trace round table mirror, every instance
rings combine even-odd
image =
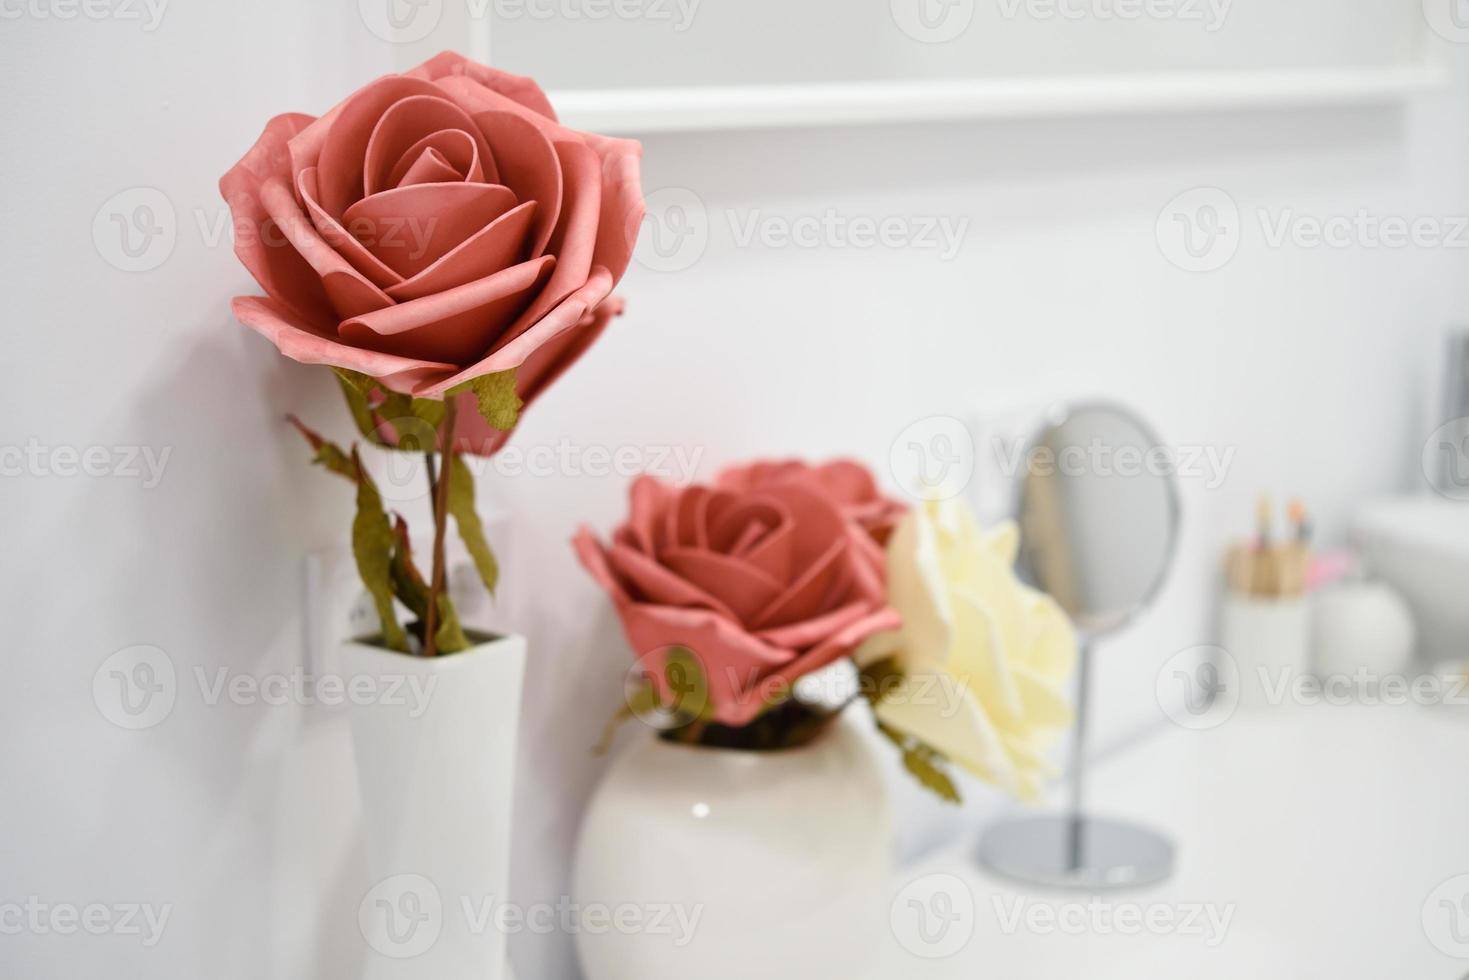
[[[1063,406],[1052,414],[1029,441],[1016,509],[1021,531],[1020,572],[1032,584],[1054,597],[1071,618],[1081,639],[1068,812],[1009,820],[992,827],[981,841],[980,858],[987,867],[1007,877],[1042,885],[1093,889],[1142,885],[1170,876],[1174,849],[1166,838],[1130,823],[1087,816],[1084,808],[1086,731],[1093,652],[1097,639],[1119,630],[1153,602],[1167,578],[1179,530],[1179,503],[1172,454],[1139,416],[1124,407],[1103,402]]]

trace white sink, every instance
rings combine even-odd
[[[1432,661],[1469,659],[1469,503],[1432,496],[1386,498],[1363,507],[1353,526],[1368,571],[1396,588],[1413,610],[1419,630],[1421,655]]]

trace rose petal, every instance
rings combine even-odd
[[[585,283],[591,267],[597,232],[601,194],[596,175],[597,157],[581,144],[561,142],[554,145],[563,169],[565,197],[561,218],[549,244],[549,251],[557,256],[557,268],[544,290],[506,333],[506,340],[513,339],[526,331],[548,312]]]
[[[658,556],[661,564],[720,600],[733,610],[741,622],[748,623],[782,593],[782,584],[748,565],[724,555],[685,547],[674,547],[664,551]]]
[[[774,646],[800,650],[820,643],[856,621],[871,613],[873,606],[860,599],[812,618],[756,632],[758,637]]]
[[[583,526],[573,538],[573,545],[576,553],[583,566],[613,599],[620,608],[632,601],[608,565],[605,552],[593,531],[589,528]]]
[[[313,223],[324,240],[340,253],[360,272],[380,288],[386,288],[403,281],[403,277],[385,265],[323,209],[317,201],[317,173],[314,167],[301,171],[297,176],[296,189],[305,205]]]
[[[292,168],[288,142],[312,123],[312,117],[300,114],[287,114],[272,118],[259,138],[242,159],[221,178],[218,186],[230,210],[235,229],[234,248],[236,255],[260,286],[275,300],[291,308],[300,317],[323,325],[330,324],[336,317],[319,278],[304,257],[293,248],[282,247],[268,213],[259,198],[260,187],[271,178],[289,179]]]
[[[497,184],[439,183],[397,188],[373,195],[352,205],[343,216],[344,228],[394,271],[410,279],[516,205],[516,198],[510,190]]]
[[[646,554],[652,554],[655,547],[655,530],[658,514],[676,498],[677,490],[652,476],[642,475],[634,480],[629,489],[629,518],[624,528],[630,532],[638,548]]]
[[[801,677],[820,669],[849,654],[869,636],[899,627],[900,619],[896,612],[889,608],[882,608],[849,624],[825,642],[791,659],[761,679],[761,689],[769,689],[788,686]],[[734,710],[716,711],[723,723],[737,726],[749,724],[764,706],[745,698],[736,699]]]
[[[433,80],[441,79],[451,76],[461,76],[554,122],[556,118],[555,112],[544,93],[533,79],[512,74],[477,63],[451,51],[444,51],[406,74]]]
[[[619,298],[612,297],[587,312],[570,328],[552,337],[529,354],[517,370],[517,391],[522,403],[522,415],[596,342],[612,319],[622,313],[623,304]],[[474,394],[467,393],[461,396],[458,448],[462,452],[492,455],[505,445],[514,432],[493,429],[478,412]]]
[[[791,546],[793,567],[800,572],[808,569],[816,562],[825,560],[832,542],[846,537],[848,526],[835,502],[820,491],[798,483],[787,483],[760,489],[757,499],[769,500],[789,515],[788,521],[797,530]]]
[[[417,96],[442,97],[440,90],[427,80],[401,75],[388,75],[364,86],[335,109],[326,132],[320,138],[319,156],[314,162],[318,171],[321,202],[328,214],[341,220],[348,207],[365,196],[364,169],[367,146],[380,119],[394,103]]]
[[[716,549],[732,555],[779,581],[789,581],[793,570],[794,556],[794,530],[790,514],[787,510],[770,500],[749,500],[739,511],[726,516],[723,521],[731,527],[738,526],[739,521],[754,519],[760,521],[765,530],[758,540],[737,542],[737,547],[725,549],[718,543],[729,535],[729,529],[721,525],[712,533]]]
[[[236,297],[232,302],[232,311],[237,319],[269,339],[284,355],[302,363],[330,365],[360,372],[381,380],[392,390],[407,393],[415,382],[432,377],[441,377],[454,370],[454,365],[378,352],[350,346],[316,332],[309,323],[299,320],[285,305],[267,297]]]
[[[393,300],[358,271],[324,240],[300,208],[293,193],[281,178],[272,178],[259,189],[261,203],[289,244],[275,247],[292,247],[306,259],[318,276],[337,316],[343,318],[371,312],[393,304]]]
[[[523,256],[527,233],[537,204],[532,200],[505,213],[412,278],[387,290],[389,296],[400,302],[444,291],[487,276],[520,263]]]
[[[391,187],[400,186],[408,169],[424,151],[433,150],[440,154],[467,182],[484,183],[500,183],[492,158],[482,155],[483,140],[477,135],[458,130],[444,130],[427,135],[407,150],[388,176],[387,185]]]
[[[506,269],[479,281],[346,320],[339,326],[339,335],[347,341],[397,355],[465,363],[491,347],[497,335],[527,303],[530,295],[547,277],[555,260],[547,256]]]
[[[394,187],[407,186],[428,183],[458,182],[465,179],[442,152],[432,147],[427,147],[421,151],[417,157],[401,175],[395,173],[388,186]]]
[[[844,599],[852,578],[849,543],[844,535],[829,545],[825,552],[779,595],[758,611],[750,622],[753,627],[763,629],[776,627],[815,616],[833,603]],[[805,530],[797,525],[797,538]]]
[[[611,277],[606,270],[597,268],[585,285],[525,333],[496,348],[485,358],[451,377],[425,386],[416,393],[419,397],[440,398],[448,389],[479,376],[519,367],[560,334],[583,324],[583,317],[606,299],[611,287]]]
[[[614,283],[620,280],[630,263],[646,210],[641,187],[641,146],[637,142],[588,139],[588,143],[598,152],[603,162],[602,212],[599,221],[594,263],[610,269]]]
[[[657,604],[708,609],[735,618],[734,612],[716,597],[684,578],[680,577],[629,546],[615,544],[605,552],[610,567],[624,580],[640,593],[638,600]]]
[[[684,491],[666,513],[668,525],[668,539],[677,546],[705,551],[709,550],[707,519],[711,491],[706,487],[693,486]]]
[[[369,196],[398,185],[388,179],[396,165],[413,146],[429,136],[445,130],[462,132],[472,139],[477,156],[488,158],[490,151],[470,116],[456,104],[441,94],[408,97],[394,103],[385,110],[374,126],[365,150],[364,169],[364,196]]]
[[[560,217],[562,205],[563,183],[560,160],[552,143],[538,128],[517,113],[498,111],[475,113],[474,118],[494,157],[502,182],[514,191],[519,201],[536,200],[539,206],[529,254],[534,258],[543,254]]]

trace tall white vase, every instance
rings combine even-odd
[[[525,660],[525,639],[513,635],[494,639],[462,652],[431,658],[413,657],[358,643],[344,644],[342,654],[372,885],[359,906],[359,924],[368,948],[366,974],[373,980],[505,980],[506,935],[491,912],[506,901],[517,728]]]
[[[672,977],[706,980],[799,980],[866,977],[875,941],[887,924],[885,896],[893,870],[891,819],[884,781],[866,743],[844,718],[809,745],[770,753],[682,746],[649,735],[618,757],[593,797],[579,837],[572,897],[582,916],[576,942],[587,980],[643,980]]]

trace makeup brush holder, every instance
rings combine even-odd
[[[1311,672],[1311,605],[1305,596],[1274,597],[1268,596],[1249,596],[1230,593],[1224,597],[1220,627],[1221,645],[1233,659],[1238,670],[1239,706],[1245,709],[1279,707],[1289,703],[1292,692],[1300,677]]]

